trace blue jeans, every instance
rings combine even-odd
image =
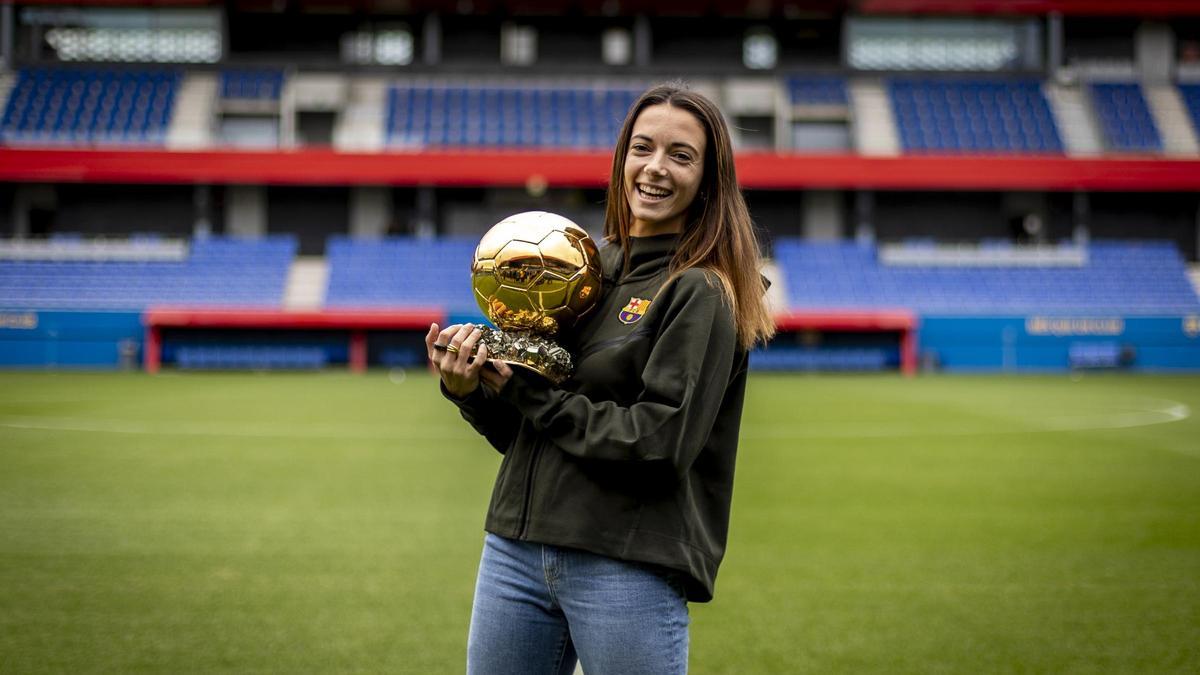
[[[477,581],[468,644],[467,675],[531,675],[572,673],[578,657],[587,675],[675,674],[687,672],[689,614],[680,574],[648,565],[617,560],[579,550],[512,540],[487,534]]]

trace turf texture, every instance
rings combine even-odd
[[[462,673],[474,575],[481,547],[483,514],[500,457],[467,427],[424,372],[349,374],[0,373],[0,673]],[[692,605],[692,673],[1200,673],[1200,420],[1200,376],[947,377],[755,375],[749,383],[728,551],[713,604]]]

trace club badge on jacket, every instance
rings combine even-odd
[[[652,300],[633,297],[631,297],[630,302],[618,313],[618,318],[622,323],[631,324],[639,321],[650,305]]]

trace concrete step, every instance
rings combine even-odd
[[[0,109],[6,109],[8,100],[12,90],[16,83],[17,77],[15,72],[4,70],[0,70]]]
[[[295,259],[291,264],[286,282],[283,303],[285,309],[318,309],[323,306],[328,284],[328,263],[324,257],[314,256],[303,256]]]
[[[1165,154],[1172,156],[1194,156],[1200,152],[1195,130],[1178,89],[1172,84],[1142,85],[1150,111],[1161,136]]]
[[[881,80],[861,78],[852,80],[849,85],[849,92],[853,141],[856,150],[863,155],[876,156],[892,156],[900,154],[900,143],[890,100]]]
[[[1089,98],[1080,85],[1052,84],[1043,84],[1043,91],[1049,103],[1067,155],[1088,156],[1101,154],[1103,145],[1095,119],[1094,109]]]
[[[171,149],[190,149],[211,147],[213,142],[218,83],[216,75],[211,73],[191,73],[184,76],[173,107],[172,116],[166,136],[165,145]]]
[[[785,269],[772,260],[765,260],[761,274],[772,283],[766,294],[767,304],[773,313],[785,312],[789,306],[789,297],[787,291],[787,283]]]
[[[385,139],[384,119],[386,119],[387,91],[388,79],[373,77],[355,78],[349,86],[347,103],[339,116],[334,129],[333,143],[336,148],[351,151],[379,151],[384,147]]]

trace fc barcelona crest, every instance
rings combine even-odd
[[[627,324],[631,324],[639,321],[650,305],[652,300],[633,297],[625,307],[619,312],[618,317],[621,322]]]

